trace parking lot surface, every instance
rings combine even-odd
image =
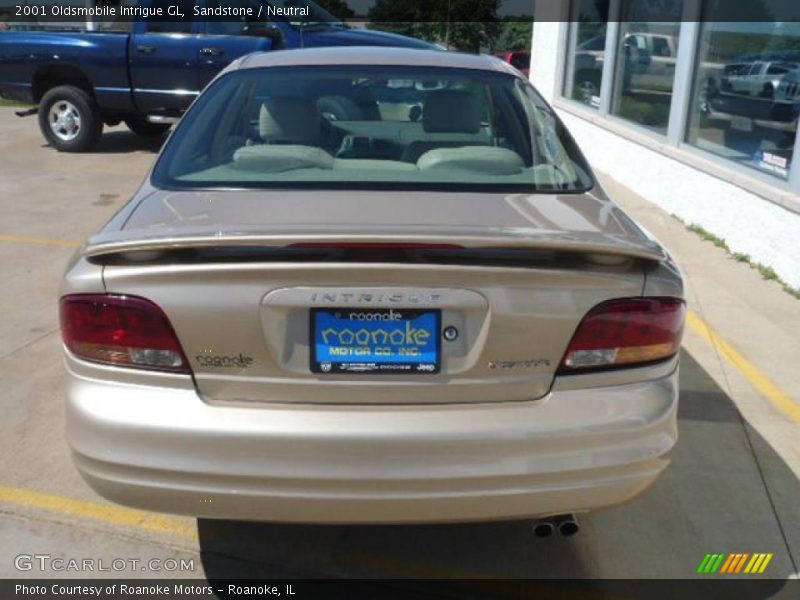
[[[606,179],[607,188],[618,201],[674,251],[687,274],[690,314],[681,366],[680,438],[671,467],[656,485],[631,504],[581,517],[582,530],[576,537],[535,538],[527,522],[398,527],[298,526],[200,520],[145,513],[111,505],[94,494],[73,470],[63,432],[63,372],[56,309],[60,276],[74,248],[122,206],[143,178],[160,144],[141,140],[120,127],[107,132],[96,152],[80,155],[60,154],[43,144],[34,118],[18,119],[10,108],[0,108],[0,263],[2,269],[0,375],[2,383],[0,441],[3,466],[0,478],[0,577],[109,576],[104,572],[72,573],[19,569],[18,555],[48,554],[54,557],[151,560],[184,559],[185,569],[127,568],[113,575],[136,577],[259,577],[588,578],[693,578],[706,552],[763,552],[775,554],[762,578],[796,578],[800,556],[800,459],[797,357],[800,353],[800,302],[693,234],[681,224]]]

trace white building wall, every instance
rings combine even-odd
[[[753,261],[772,267],[781,278],[793,287],[800,288],[800,215],[745,190],[613,133],[573,114],[560,111],[560,115],[594,168],[610,176],[646,199],[689,224],[696,224],[724,240],[733,252],[748,254]],[[564,64],[562,39],[567,29],[567,23],[537,22],[534,28],[532,82],[549,102],[556,97],[561,79],[559,71]]]
[[[558,49],[560,45],[560,41],[567,29],[567,23],[536,21],[533,28],[533,37],[531,57],[530,79],[539,92],[550,102],[556,95],[556,87],[559,80],[558,69],[561,63],[558,59]]]

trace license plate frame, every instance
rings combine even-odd
[[[381,375],[433,375],[441,372],[441,309],[425,308],[375,308],[319,307],[309,309],[309,320],[310,369],[314,374],[329,375]],[[344,339],[345,345],[339,335],[346,330],[334,330],[338,325],[355,324],[359,329],[352,326],[345,329],[353,329]],[[331,347],[340,352],[347,348],[349,352],[359,351],[361,355],[347,354],[333,355]],[[401,331],[404,343],[391,343],[388,336],[394,333],[394,341],[399,340]],[[416,344],[419,355],[410,354]],[[384,354],[375,353],[379,347]],[[353,315],[363,315],[362,320]],[[415,344],[406,344],[411,339]]]

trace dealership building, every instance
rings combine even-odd
[[[699,226],[725,241],[732,252],[746,254],[754,262],[769,266],[791,287],[800,288],[800,161],[792,160],[799,142],[796,134],[800,104],[800,21],[800,3],[781,0],[569,0],[537,0],[532,50],[531,78],[538,89],[555,107],[594,167],[684,222]],[[788,9],[796,12],[791,19],[777,20]]]

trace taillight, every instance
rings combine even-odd
[[[62,297],[60,305],[60,318],[63,341],[68,349],[77,356],[88,361],[118,366],[186,373],[190,372],[188,363],[168,318],[158,306],[146,299],[132,296],[79,294]]]
[[[655,297],[612,300],[596,305],[581,321],[566,351],[559,368],[560,373],[569,373],[592,369],[603,369],[639,365],[673,357],[679,351],[685,316],[685,304],[681,299]]]

